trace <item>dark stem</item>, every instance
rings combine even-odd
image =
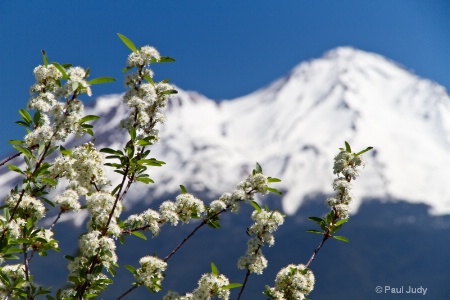
[[[322,247],[327,239],[329,239],[330,236],[326,234],[324,234],[324,238],[321,241],[318,246],[314,251],[312,255],[306,265],[306,268],[309,268],[309,266],[312,262],[314,259],[316,255]]]
[[[4,165],[4,164],[13,159],[21,155],[23,153],[20,152],[16,153],[16,154],[9,157],[4,160],[5,161],[0,162],[0,166]]]
[[[164,258],[164,261],[167,262],[170,258],[172,256],[181,248],[183,244],[187,242],[199,229],[205,225],[212,219],[216,217],[227,210],[229,208],[227,205],[227,207],[223,209],[209,217],[203,220],[188,236],[184,238],[182,242],[176,246],[174,250],[168,255]]]
[[[24,258],[24,270],[26,282],[28,282],[27,293],[28,294],[27,297],[28,299],[32,299],[31,294],[31,284],[29,274],[29,269],[27,253],[27,246],[28,245],[24,244],[22,246]]]
[[[237,299],[238,300],[240,299],[245,287],[247,282],[250,275],[250,270],[247,270],[243,284],[239,292]]]
[[[49,228],[50,232],[56,224],[57,222],[60,218],[63,212],[63,210],[60,210],[60,211],[57,216],[56,218]]]
[[[103,230],[102,235],[106,235],[108,230],[108,227],[110,223],[115,209],[119,200],[121,192],[128,174],[129,167],[129,163],[127,163],[126,167],[121,184],[118,192],[117,193],[116,199],[113,206],[112,210],[109,216],[108,220],[104,229]]]
[[[134,285],[136,286],[133,286],[127,290],[127,291],[122,294],[117,298],[116,299],[116,300],[120,300],[121,299],[131,292],[138,287],[138,285]]]

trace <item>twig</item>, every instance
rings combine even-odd
[[[120,300],[121,299],[131,292],[138,287],[138,285],[134,285],[136,286],[133,286],[127,290],[127,291],[122,294],[117,298],[116,299],[116,300]]]
[[[237,299],[238,300],[240,299],[245,287],[247,282],[250,275],[250,270],[247,270],[243,284],[239,292]]]
[[[314,259],[316,255],[322,247],[327,239],[331,236],[324,234],[324,238],[321,241],[318,246],[314,251],[312,255],[306,265],[306,268],[308,268],[310,264],[311,264]]]
[[[0,166],[4,165],[4,164],[13,159],[21,155],[23,153],[19,152],[5,159],[4,161],[0,162]]]
[[[229,208],[227,207],[225,208],[211,216],[203,220],[189,235],[184,238],[180,244],[178,244],[172,252],[164,258],[164,261],[167,262],[170,258],[172,256],[177,252],[179,248],[181,248],[183,244],[187,242],[199,229],[205,225],[212,219],[216,217],[227,210]]]

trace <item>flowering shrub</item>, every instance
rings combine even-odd
[[[159,209],[151,208],[126,218],[122,217],[126,195],[135,182],[153,183],[147,172],[148,167],[160,167],[165,163],[149,156],[150,147],[160,139],[157,125],[165,121],[164,110],[168,100],[176,91],[167,80],[154,82],[150,64],[175,61],[171,58],[161,56],[155,48],[148,46],[137,48],[128,38],[119,34],[120,39],[132,50],[126,62],[125,93],[122,101],[129,107],[129,113],[119,124],[128,131],[129,139],[122,149],[105,148],[98,150],[93,142],[84,143],[69,149],[65,148],[65,140],[71,135],[79,138],[86,134],[95,136],[93,127],[89,122],[99,118],[93,115],[84,116],[84,105],[78,98],[83,94],[92,95],[91,85],[112,82],[113,78],[103,77],[87,81],[89,69],[49,62],[43,50],[43,65],[34,68],[36,83],[31,86],[31,96],[27,108],[19,111],[22,118],[18,123],[28,131],[22,140],[9,141],[18,153],[1,161],[0,166],[6,166],[21,177],[21,183],[14,187],[4,200],[0,217],[0,298],[35,299],[44,295],[49,299],[85,299],[94,297],[111,285],[119,262],[116,252],[116,241],[124,243],[126,234],[146,239],[143,231],[151,232],[152,236],[160,235],[165,224],[173,226],[195,222],[198,226],[165,257],[148,255],[139,260],[139,267],[125,266],[135,276],[132,286],[117,297],[121,300],[142,285],[153,293],[164,291],[163,282],[170,259],[197,231],[206,225],[215,229],[220,228],[220,215],[229,212],[238,213],[242,204],[251,205],[254,209],[251,218],[254,222],[247,230],[249,237],[246,253],[237,261],[237,267],[247,271],[242,284],[232,283],[211,262],[211,273],[202,275],[194,291],[180,295],[174,291],[166,291],[162,299],[229,299],[231,288],[239,288],[238,300],[242,295],[251,273],[262,274],[268,263],[262,252],[263,245],[273,246],[275,242],[274,232],[284,223],[284,215],[278,211],[260,207],[255,198],[258,194],[281,193],[269,185],[281,180],[264,175],[260,165],[230,193],[225,193],[208,204],[192,195],[181,185],[181,193],[174,201],[168,200],[160,204]],[[331,211],[323,218],[310,217],[322,230],[308,230],[324,236],[307,264],[290,265],[280,270],[275,280],[275,287],[267,287],[264,293],[269,299],[304,299],[314,288],[315,278],[309,266],[325,241],[332,237],[344,241],[348,239],[335,234],[349,218],[348,206],[352,200],[350,182],[357,177],[364,162],[361,155],[372,148],[355,153],[351,152],[350,144],[346,143],[335,158],[334,172],[337,176],[333,184],[335,195],[325,201]],[[88,215],[87,232],[79,236],[77,256],[68,256],[68,285],[56,291],[36,284],[30,267],[37,255],[46,255],[51,251],[59,251],[58,241],[54,239],[54,230],[63,213],[86,211]],[[106,168],[111,168],[122,177],[120,183],[114,186],[108,178]],[[41,226],[50,209],[57,210],[57,215],[48,229]],[[24,164],[6,164],[19,156],[23,156]],[[48,193],[59,186],[60,193],[49,200]]]

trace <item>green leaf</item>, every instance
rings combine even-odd
[[[7,165],[10,170],[13,171],[23,174],[25,174],[20,168],[14,165],[10,164]]]
[[[307,230],[306,231],[306,232],[318,234],[323,234],[323,232],[317,230],[311,229]]]
[[[89,77],[90,71],[91,71],[90,67],[88,67],[85,72],[85,75],[83,79],[87,79],[85,78]]]
[[[41,50],[42,55],[43,59],[44,66],[48,66],[48,61],[47,56],[45,50]]]
[[[221,227],[219,222],[214,220],[209,220],[207,224],[212,228],[217,229]]]
[[[121,185],[122,184],[118,184],[113,190],[111,193],[112,196],[114,196],[117,192],[119,189]]]
[[[57,185],[58,181],[52,178],[44,177],[40,177],[39,180],[43,182],[47,183],[51,185]]]
[[[256,173],[262,173],[262,168],[259,163],[256,163],[256,169],[255,167]]]
[[[6,252],[6,254],[19,253],[23,252],[23,249],[19,248],[9,248]]]
[[[346,140],[345,142],[345,146],[346,152],[351,153],[351,148],[348,142]]]
[[[349,221],[347,220],[349,219],[342,219],[338,221],[333,225],[338,226],[339,226]]]
[[[48,204],[53,207],[55,207],[55,204],[49,200],[45,198],[42,198],[42,200]]]
[[[91,85],[100,84],[111,82],[114,82],[115,80],[115,78],[109,77],[98,77],[100,78],[96,78],[89,81],[87,83]]]
[[[362,154],[371,150],[372,149],[374,148],[372,147],[367,147],[367,148],[355,154],[357,156],[361,155]]]
[[[267,179],[269,183],[274,182],[281,182],[281,180],[277,178],[269,177]]]
[[[256,202],[252,200],[251,202],[250,200],[250,204],[258,211],[259,214],[262,210],[261,207]]]
[[[148,141],[144,140],[140,139],[142,140],[138,140],[136,144],[140,146],[146,146],[151,145],[153,144]]]
[[[24,109],[20,109],[19,112],[21,115],[24,121],[28,122],[26,123],[31,123],[32,121],[31,115],[30,115],[28,111]]]
[[[37,113],[35,113],[33,118],[34,124],[38,124],[41,118],[41,114],[39,110],[37,111],[35,112]]]
[[[136,270],[133,266],[129,265],[125,265],[125,268],[128,270],[133,274],[137,274]]]
[[[136,130],[132,125],[129,129],[129,133],[132,141],[134,142],[136,138]]]
[[[80,84],[77,82],[72,82],[71,86],[72,92],[78,91],[76,90],[79,88]]]
[[[14,123],[25,127],[31,127],[29,123],[22,121],[17,121]]]
[[[100,151],[100,152],[105,153],[112,154],[116,155],[123,156],[123,153],[120,151],[109,148],[102,148]]]
[[[229,289],[241,287],[243,285],[240,283],[232,283],[225,286],[222,286],[221,289]]]
[[[21,244],[19,243],[27,244],[31,244],[32,242],[31,240],[24,238],[19,238],[14,241],[18,243]]]
[[[79,122],[80,124],[90,121],[99,119],[101,117],[94,115],[88,115],[84,117],[79,120]]]
[[[151,166],[161,166],[166,163],[165,162],[156,160],[157,159],[152,158],[150,159],[142,159],[137,161],[137,163],[142,164],[148,165]]]
[[[333,238],[334,238],[341,241],[345,242],[349,242],[349,239],[345,237],[341,236],[335,236],[337,235],[333,236]]]
[[[212,262],[211,263],[211,273],[217,277],[218,275],[219,277],[219,271],[215,264]]]
[[[283,195],[281,194],[283,193],[278,190],[274,188],[266,187],[266,190],[273,193],[280,195]]]
[[[322,219],[317,217],[311,216],[312,217],[308,217],[308,219],[313,221],[319,224],[325,223],[325,220]]]
[[[92,298],[97,297],[97,294],[92,293],[90,294],[86,294],[88,293],[84,294],[84,297],[88,298]]]
[[[14,148],[28,157],[34,160],[35,160],[35,158],[31,151],[27,148],[23,147],[19,145],[13,145]]]
[[[150,76],[146,75],[148,76],[146,76],[143,78],[147,80],[147,82],[148,82],[154,86],[155,86],[155,84],[153,80]]]
[[[142,182],[146,184],[150,183],[154,183],[155,182],[151,179],[146,177],[137,177],[136,180]]]
[[[186,194],[187,192],[187,190],[184,185],[180,185],[180,188],[183,194]]]
[[[161,93],[164,94],[170,94],[168,95],[173,94],[178,94],[178,91],[176,90],[168,90]]]
[[[128,71],[132,69],[132,67],[125,67],[122,71],[122,73],[126,73]]]
[[[134,52],[137,52],[137,50],[135,46],[131,40],[130,40],[125,36],[119,33],[117,33],[117,34],[122,41],[128,48]]]
[[[175,62],[175,59],[174,59],[170,57],[164,56],[165,57],[160,57],[159,61],[154,58],[151,59],[151,62],[156,63],[160,63]]]
[[[139,231],[133,231],[132,234],[144,240],[147,240],[146,236],[141,232]]]
[[[24,144],[24,142],[19,140],[9,140],[8,143],[14,145],[19,145]]]
[[[72,149],[68,149],[64,148],[61,144],[60,149],[60,153],[64,155],[71,155],[72,153]]]
[[[90,135],[90,136],[94,136],[94,133],[92,129],[88,128],[83,128],[83,131]]]
[[[62,79],[68,79],[69,77],[67,73],[65,68],[63,66],[56,62],[52,62],[52,65],[56,67],[62,74]]]

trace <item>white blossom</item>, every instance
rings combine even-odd
[[[269,290],[270,295],[276,299],[305,299],[305,295],[307,295],[314,289],[315,279],[314,275],[311,270],[307,269],[304,264],[296,265],[291,264],[286,267],[280,270],[277,275],[275,281],[275,287]]]
[[[212,299],[212,296],[216,296],[221,299],[229,299],[230,293],[229,289],[223,289],[221,288],[230,284],[228,278],[221,274],[216,275],[216,274],[209,273],[207,274],[203,274],[198,282],[198,286],[192,293],[194,299],[203,299],[207,300]]]
[[[159,291],[161,288],[161,283],[164,277],[163,273],[167,267],[167,263],[160,259],[156,257],[152,256],[146,256],[140,259],[139,264],[142,266],[136,270],[135,278],[137,283],[145,286],[151,290],[155,292]]]

